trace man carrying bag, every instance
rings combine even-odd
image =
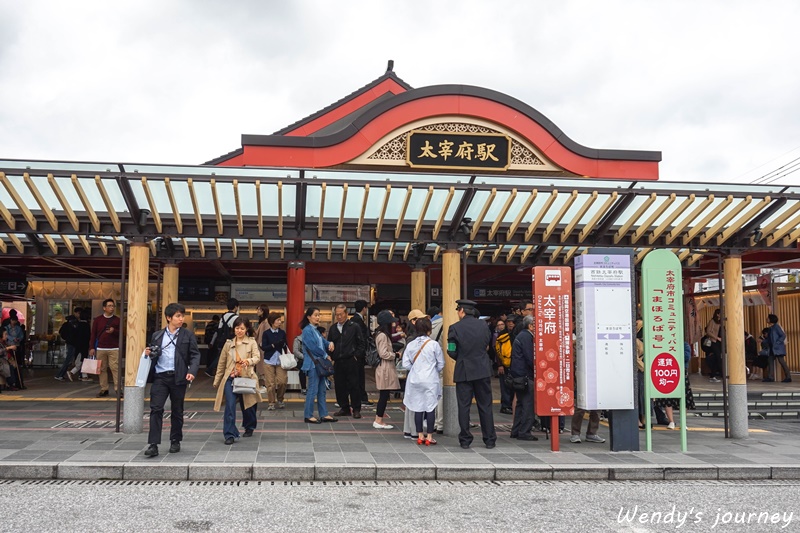
[[[185,307],[177,303],[171,303],[163,310],[167,321],[167,327],[154,333],[150,345],[145,350],[145,355],[151,358],[151,365],[154,371],[154,378],[150,393],[150,423],[148,441],[148,447],[144,453],[145,457],[154,457],[158,455],[158,446],[161,441],[164,405],[168,396],[171,404],[170,454],[179,452],[183,435],[182,430],[184,419],[184,400],[187,388],[194,379],[199,369],[200,355],[195,335],[187,328],[183,328]]]

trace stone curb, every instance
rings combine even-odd
[[[611,466],[598,464],[447,464],[443,465],[419,464],[395,464],[381,465],[371,464],[319,463],[288,464],[280,463],[190,463],[186,464],[154,463],[88,463],[72,462],[54,463],[0,462],[0,479],[33,480],[44,479],[79,480],[183,481],[286,481],[290,482],[311,481],[470,481],[597,480],[627,481],[644,480],[800,480],[800,466],[745,464],[619,464]]]
[[[10,463],[0,463],[0,479],[52,479],[56,478],[58,463],[34,463],[12,462]]]
[[[64,462],[57,465],[57,479],[88,480],[123,480],[124,463],[82,463]]]

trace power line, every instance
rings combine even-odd
[[[771,183],[780,178],[790,174],[800,169],[800,157],[798,157],[755,179],[750,183],[757,184],[755,183],[766,184]]]

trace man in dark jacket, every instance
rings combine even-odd
[[[474,396],[478,409],[483,440],[487,449],[495,448],[496,436],[493,422],[491,377],[492,373],[491,363],[487,354],[487,350],[491,339],[491,334],[485,323],[474,316],[475,302],[468,300],[460,300],[456,301],[459,321],[449,327],[447,341],[447,354],[456,361],[453,378],[455,383],[458,408],[458,416],[460,429],[459,440],[461,447],[465,449],[469,448],[473,439],[469,426],[471,404]]]
[[[361,418],[361,395],[359,379],[357,354],[361,354],[365,352],[364,341],[359,326],[348,320],[347,305],[340,304],[335,307],[335,323],[330,327],[327,338],[335,346],[330,358],[334,361],[334,375],[336,398],[340,408],[333,416],[350,416],[352,411],[353,418]]]
[[[354,314],[351,319],[352,323],[358,326],[362,334],[362,337],[365,341],[364,348],[364,352],[355,355],[358,363],[358,374],[361,402],[362,405],[372,406],[373,404],[368,397],[365,386],[365,370],[366,360],[365,362],[367,342],[370,337],[370,331],[367,322],[368,301],[363,300],[357,300],[354,304]]]
[[[164,405],[168,396],[171,404],[170,454],[179,452],[183,435],[182,430],[184,419],[184,400],[188,384],[194,380],[199,368],[200,354],[195,335],[187,328],[183,328],[185,307],[177,303],[171,303],[163,310],[167,321],[167,327],[153,333],[150,344],[160,348],[157,353],[151,353],[150,347],[145,349],[145,354],[152,359],[151,366],[151,375],[154,369],[154,377],[150,395],[150,421],[148,441],[149,445],[144,454],[148,457],[158,456],[158,446],[161,441]]]
[[[519,440],[534,441],[539,439],[531,434],[534,421],[533,392],[534,376],[534,319],[532,314],[524,317],[522,321],[524,329],[518,334],[513,344],[511,354],[511,364],[508,372],[511,377],[517,380],[527,378],[527,384],[524,389],[514,388],[514,393],[517,400],[513,423],[510,436]]]

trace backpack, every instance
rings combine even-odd
[[[64,340],[66,344],[74,345],[74,335],[77,325],[77,321],[67,320],[62,325],[59,330],[58,335]]]
[[[236,315],[231,312],[224,314],[220,324],[218,327],[214,339],[214,346],[219,352],[226,342],[234,337],[234,332],[231,325],[235,320]]]
[[[495,348],[498,362],[505,368],[509,368],[511,364],[511,351],[512,353],[510,337],[508,332],[505,331],[498,336],[495,344]]]
[[[366,346],[365,361],[370,367],[376,368],[380,365],[381,359],[378,353],[375,341],[372,336],[368,336],[367,339]]]

